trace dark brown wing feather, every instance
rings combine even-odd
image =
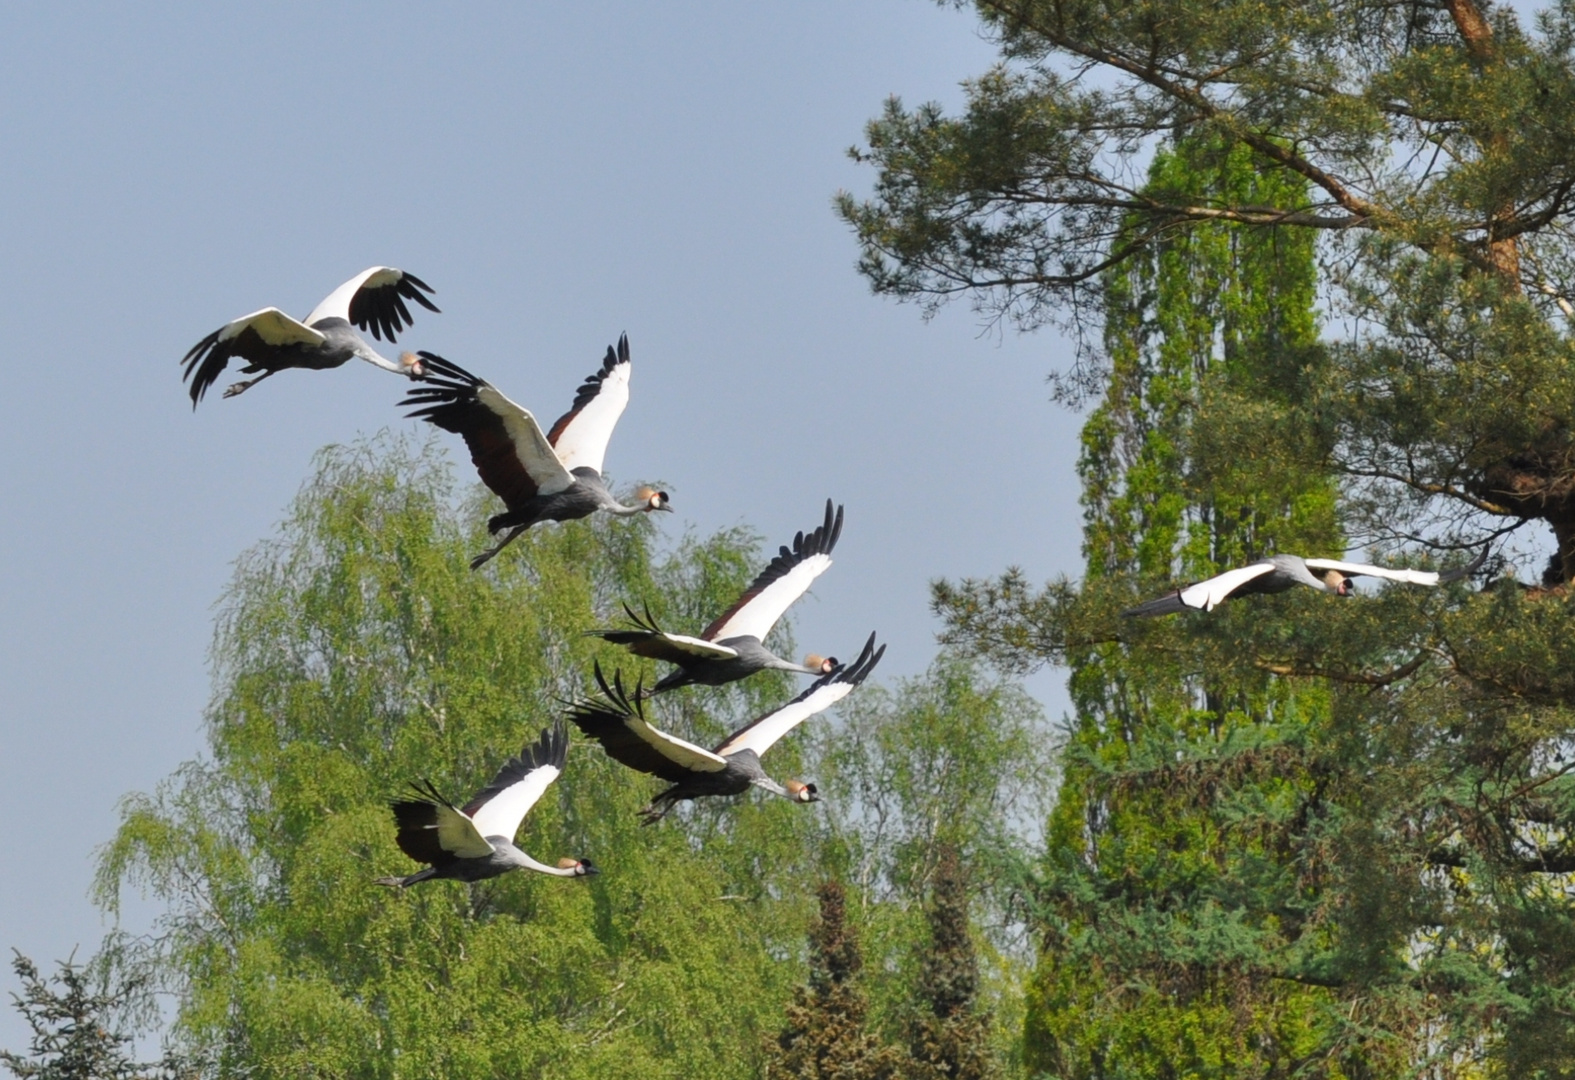
[[[221,342],[220,338],[223,328],[206,336],[187,353],[181,362],[185,365],[183,380],[190,380],[189,393],[195,406],[224,371],[232,357],[243,359],[249,364],[272,362],[269,366],[286,366],[284,351],[264,341],[254,329],[247,327],[230,339]]]
[[[610,686],[597,664],[594,669],[595,678],[602,691],[603,699],[582,701],[573,704],[567,716],[585,735],[601,744],[608,756],[629,767],[673,783],[693,778],[696,774],[670,759],[630,730],[625,722],[628,717],[643,718],[643,706],[640,701],[641,687],[637,685],[632,696],[625,690],[618,673]]]
[[[425,785],[411,784],[419,799],[395,801],[390,804],[398,829],[396,841],[401,850],[415,861],[441,866],[456,860],[457,856],[441,847],[438,835],[437,806],[449,805],[428,781]]]
[[[519,459],[502,418],[480,402],[477,395],[480,388],[489,384],[456,365],[433,353],[422,351],[420,355],[428,370],[427,378],[400,403],[400,407],[418,406],[408,417],[425,419],[443,429],[458,434],[465,440],[480,479],[512,510],[519,509],[538,494],[537,486]]]

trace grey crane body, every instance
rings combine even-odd
[[[439,309],[426,298],[431,288],[414,275],[389,267],[372,267],[340,286],[302,321],[294,319],[276,308],[266,308],[231,322],[203,338],[182,359],[194,408],[225,370],[231,358],[246,362],[240,372],[257,377],[232,383],[222,396],[231,398],[279,371],[295,368],[321,370],[339,367],[355,357],[392,372],[416,379],[425,374],[418,358],[408,353],[396,361],[383,357],[358,333],[357,326],[391,342],[412,321],[406,299],[435,312]]]
[[[656,795],[642,813],[645,823],[649,824],[661,819],[681,801],[713,796],[732,796],[741,794],[753,786],[799,802],[819,802],[816,786],[811,783],[791,791],[766,774],[758,755],[753,749],[746,749],[724,756],[728,764],[724,771],[713,773],[691,773],[678,783]]]
[[[830,554],[839,540],[844,510],[827,499],[823,523],[808,532],[800,531],[759,573],[733,605],[696,636],[668,633],[659,626],[647,605],[642,616],[626,603],[623,607],[633,626],[629,629],[590,631],[593,635],[627,648],[633,654],[674,664],[676,668],[654,684],[648,694],[657,694],[689,684],[720,686],[768,669],[823,676],[838,670],[838,660],[812,654],[801,664],[779,657],[766,648],[762,642],[785,611],[831,563]]]
[[[508,838],[494,835],[485,838],[493,847],[492,854],[478,858],[461,858],[439,865],[434,865],[402,878],[384,879],[379,883],[407,887],[418,882],[431,879],[455,880],[468,883],[489,879],[517,869],[540,869],[541,865],[527,855]]]
[[[735,796],[754,786],[797,803],[819,802],[816,785],[793,780],[781,784],[765,773],[759,756],[795,727],[843,698],[864,680],[884,655],[884,645],[877,649],[873,632],[853,663],[824,676],[792,700],[760,716],[735,731],[711,750],[652,727],[646,718],[640,685],[627,690],[618,674],[609,683],[596,663],[593,673],[602,697],[576,703],[568,717],[584,734],[599,743],[610,757],[629,767],[669,782],[672,786],[659,793],[641,813],[646,825],[660,820],[680,801],[712,796]]]
[[[396,843],[406,855],[429,866],[409,875],[378,878],[376,884],[404,888],[422,881],[444,879],[471,882],[485,880],[521,868],[559,877],[582,877],[599,872],[588,859],[561,859],[556,867],[538,862],[515,845],[512,838],[524,816],[563,770],[569,742],[566,728],[561,720],[502,766],[495,778],[462,809],[449,802],[428,780],[412,785],[414,797],[393,801],[390,805],[397,826]]]
[[[752,636],[741,636],[719,640],[716,644],[735,650],[737,656],[711,658],[665,655],[661,656],[680,665],[657,682],[650,691],[652,695],[687,685],[721,686],[764,670],[778,670],[821,676],[835,670],[836,662],[834,658],[822,660],[818,667],[801,664],[779,657],[766,648],[760,640]],[[618,641],[611,633],[602,633],[607,640]]]
[[[501,541],[472,560],[471,567],[475,569],[487,562],[522,533],[536,524],[549,521],[561,522],[585,518],[600,510],[618,516],[629,516],[648,512],[653,509],[647,498],[633,505],[621,504],[607,487],[598,471],[584,465],[570,470],[576,481],[566,490],[546,495],[536,495],[518,507],[489,518],[488,529],[494,534],[510,529]],[[664,502],[658,509],[668,509]]]
[[[1121,613],[1123,617],[1160,616],[1188,610],[1211,611],[1223,601],[1253,594],[1277,594],[1300,585],[1343,598],[1352,595],[1351,580],[1356,577],[1366,576],[1423,586],[1444,585],[1463,580],[1482,567],[1489,551],[1485,545],[1478,557],[1467,566],[1446,572],[1424,571],[1376,566],[1322,558],[1306,559],[1292,554],[1280,554],[1224,572],[1204,581],[1181,588],[1142,603]]]
[[[1237,587],[1233,592],[1233,597],[1251,594],[1275,594],[1287,591],[1299,585],[1336,595],[1346,595],[1350,588],[1342,577],[1336,584],[1315,575],[1309,570],[1305,559],[1297,555],[1279,554],[1261,561],[1272,564],[1272,570]]]
[[[491,533],[506,532],[500,541],[471,561],[471,568],[479,568],[530,527],[542,522],[579,520],[600,511],[623,516],[671,509],[666,493],[640,487],[634,504],[621,504],[607,488],[600,469],[609,436],[627,401],[630,358],[627,337],[621,338],[616,349],[609,347],[601,368],[584,381],[570,410],[544,432],[529,411],[509,400],[491,384],[436,354],[420,352],[427,380],[400,404],[419,407],[410,414],[463,437],[483,482],[503,500],[507,510],[488,519]]]

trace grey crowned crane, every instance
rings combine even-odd
[[[421,360],[407,352],[396,362],[383,357],[356,332],[355,326],[391,343],[413,321],[404,300],[412,300],[431,311],[440,311],[425,295],[434,290],[413,275],[391,267],[371,267],[338,287],[300,322],[271,306],[234,320],[199,341],[182,360],[194,408],[234,357],[247,362],[241,371],[258,377],[230,384],[222,394],[228,399],[279,371],[291,368],[324,369],[338,367],[357,356],[383,369],[414,378],[423,375]]]
[[[1487,556],[1487,547],[1469,566],[1445,573],[1390,568],[1325,559],[1306,559],[1292,555],[1278,555],[1235,569],[1148,601],[1122,612],[1123,617],[1158,616],[1191,609],[1209,611],[1226,600],[1253,594],[1279,593],[1301,585],[1339,596],[1350,596],[1350,579],[1366,576],[1426,586],[1446,584],[1467,578],[1482,566]]]
[[[629,399],[630,353],[626,334],[615,349],[609,347],[601,368],[581,384],[570,411],[559,418],[545,435],[531,412],[513,402],[490,384],[437,355],[421,352],[428,379],[399,404],[419,407],[409,414],[463,437],[482,481],[504,501],[507,511],[488,520],[491,533],[509,530],[502,540],[472,560],[471,569],[479,568],[535,523],[583,518],[601,509],[617,516],[671,510],[667,493],[641,486],[632,505],[621,504],[606,487],[601,472],[607,443]]]
[[[562,859],[555,867],[539,863],[513,844],[513,838],[523,818],[563,769],[568,745],[567,727],[560,721],[544,731],[534,745],[527,743],[519,756],[506,762],[493,781],[461,810],[449,803],[429,782],[411,785],[419,797],[391,803],[398,829],[397,844],[414,860],[431,865],[411,875],[380,878],[377,884],[403,888],[428,879],[449,879],[470,882],[491,878],[521,867],[560,877],[581,877],[599,872],[588,859]]]
[[[640,813],[646,825],[662,819],[680,801],[703,797],[738,795],[753,785],[801,804],[820,800],[815,785],[792,780],[782,785],[764,773],[760,757],[797,725],[841,700],[866,678],[883,656],[885,645],[876,650],[873,632],[856,661],[818,680],[790,702],[749,722],[710,751],[659,730],[647,722],[639,686],[629,694],[617,674],[610,685],[597,664],[594,676],[604,696],[575,705],[568,718],[618,762],[671,783]]]
[[[592,630],[590,634],[627,647],[633,654],[679,665],[651,687],[651,695],[689,684],[722,685],[768,669],[819,675],[830,674],[838,665],[837,660],[810,654],[802,665],[775,656],[762,643],[779,618],[832,563],[830,554],[838,540],[843,522],[843,507],[827,500],[824,523],[809,533],[798,532],[790,549],[784,545],[740,597],[697,637],[664,632],[646,609],[643,619],[625,604],[625,612],[635,625],[631,630]]]

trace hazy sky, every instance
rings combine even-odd
[[[140,5],[17,4],[0,19],[0,316],[9,353],[0,536],[0,796],[5,828],[0,940],[49,966],[77,945],[89,956],[104,930],[87,897],[95,847],[111,837],[121,796],[149,788],[201,748],[212,610],[240,551],[271,533],[320,446],[400,424],[401,381],[357,361],[328,373],[286,372],[234,401],[211,397],[193,414],[177,362],[194,342],[229,319],[270,304],[302,316],[343,279],[378,262],[409,269],[436,287],[441,316],[423,312],[399,345],[445,353],[550,419],[623,330],[635,358],[631,400],[606,459],[616,480],[663,479],[679,512],[660,523],[669,537],[747,522],[774,547],[817,521],[828,494],[848,506],[836,564],[797,612],[800,644],[836,653],[855,649],[871,628],[891,643],[882,676],[919,673],[936,653],[925,583],[1022,565],[1036,580],[1079,569],[1075,417],[1049,402],[1044,374],[1067,363],[1069,347],[1053,335],[988,334],[963,304],[924,324],[917,309],[874,297],[854,271],[855,244],[830,207],[838,188],[867,192],[872,176],[844,156],[888,94],[956,103],[959,82],[993,60],[969,15],[915,0],[786,4],[300,4],[191,6],[182,16]],[[24,1027],[8,1008],[0,1017],[0,1046],[23,1049]],[[1060,715],[1059,674],[1030,685]]]

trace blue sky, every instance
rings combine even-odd
[[[622,330],[634,347],[633,397],[606,459],[616,479],[662,478],[679,512],[661,523],[670,535],[747,522],[774,546],[815,521],[828,494],[848,506],[836,564],[797,613],[801,644],[853,650],[871,627],[892,643],[882,675],[917,674],[935,654],[926,582],[1022,566],[1038,580],[1080,568],[1075,454],[1079,419],[1049,402],[1044,374],[1069,362],[1070,347],[1052,334],[992,334],[961,304],[925,324],[916,309],[874,297],[854,271],[855,244],[830,207],[837,189],[867,190],[872,176],[844,156],[888,94],[956,103],[959,82],[993,60],[970,15],[914,0],[781,4],[288,4],[192,7],[54,4],[9,7],[0,25],[0,317],[8,352],[0,538],[0,787],[8,884],[0,893],[0,940],[49,965],[78,943],[90,955],[104,928],[86,897],[96,847],[111,836],[121,795],[148,788],[201,749],[212,611],[238,553],[271,532],[320,446],[398,424],[403,383],[360,362],[329,373],[285,373],[240,398],[189,408],[177,361],[196,340],[232,317],[272,304],[300,316],[351,274],[379,262],[410,269],[435,287],[443,315],[422,312],[400,346],[434,349],[489,378],[540,415],[555,416]],[[1053,672],[1030,683],[1058,716],[1065,704]],[[0,1046],[23,1048],[21,1021],[4,1010]]]

